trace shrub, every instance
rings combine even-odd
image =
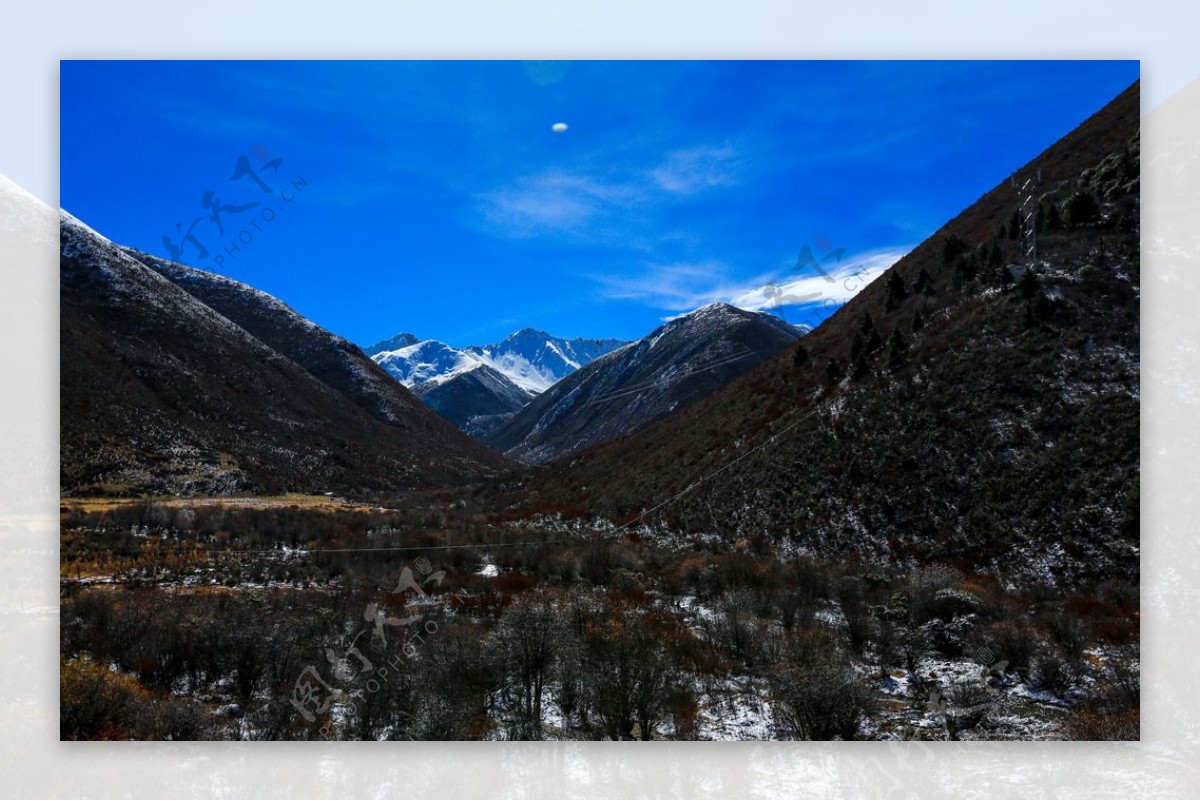
[[[987,627],[982,634],[980,646],[985,647],[1001,662],[1006,663],[1006,669],[1013,671],[1024,678],[1028,676],[1036,648],[1037,641],[1033,631],[1029,626],[1010,621],[1002,621]]]
[[[888,279],[885,289],[884,306],[886,311],[890,311],[895,310],[908,295],[908,291],[903,278],[898,272],[892,272]]]
[[[1098,216],[1099,208],[1097,201],[1087,190],[1081,190],[1071,195],[1066,202],[1064,215],[1066,224],[1072,228],[1076,228],[1093,223]]]
[[[830,637],[816,636],[796,639],[787,651],[786,661],[775,670],[772,680],[776,721],[784,729],[802,739],[812,740],[855,739],[861,721],[873,710],[873,696],[853,669],[845,655]]]
[[[1079,683],[1083,674],[1083,666],[1080,662],[1066,658],[1060,653],[1052,651],[1037,657],[1032,669],[1031,682],[1036,689],[1052,693],[1057,696],[1061,696]]]
[[[831,384],[835,384],[841,380],[844,376],[844,370],[838,361],[834,358],[830,358],[826,364],[825,373],[827,382]]]

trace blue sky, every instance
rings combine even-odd
[[[491,343],[527,325],[562,336],[637,338],[670,317],[719,299],[775,312],[793,322],[817,320],[987,190],[1077,125],[1139,77],[1136,62],[63,62],[61,66],[61,205],[113,240],[165,257],[180,247],[179,260],[247,282],[279,297],[315,322],[364,345],[403,330],[458,346]],[[845,250],[826,266],[842,273],[834,284],[794,267],[805,246],[817,257]]]

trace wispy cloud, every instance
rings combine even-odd
[[[700,145],[671,151],[647,166],[629,166],[624,158],[594,154],[589,160],[598,166],[571,170],[555,168],[520,176],[506,185],[478,194],[478,215],[489,231],[507,238],[527,239],[534,236],[569,234],[591,239],[610,238],[613,226],[619,225],[625,235],[656,226],[655,213],[682,205],[703,192],[734,185],[743,160],[731,145]],[[621,164],[620,168],[608,168],[604,164]]]
[[[643,192],[635,185],[618,181],[604,181],[588,175],[557,170],[551,170],[536,175],[523,177],[510,187],[487,193],[482,197],[485,220],[509,236],[522,239],[542,233],[566,233],[579,232],[602,218],[613,215],[645,198]]]
[[[717,261],[687,263],[648,264],[640,274],[631,276],[611,275],[591,276],[603,285],[603,295],[608,299],[637,301],[653,307],[673,311],[689,311],[709,303],[726,300],[743,290],[746,284],[731,277],[729,266]],[[764,275],[755,279],[761,283],[769,278]]]
[[[732,146],[727,144],[718,147],[701,146],[670,152],[664,162],[650,171],[649,176],[655,185],[665,191],[677,195],[692,195],[710,188],[733,185],[736,181],[741,159]]]

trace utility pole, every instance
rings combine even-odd
[[[1041,174],[1039,169],[1037,174],[1028,178],[1017,189],[1019,200],[1019,211],[1020,229],[1018,237],[1020,244],[1021,258],[1026,268],[1032,268],[1037,260],[1037,242],[1036,215],[1038,203],[1034,195],[1035,190],[1041,182]],[[1016,179],[1012,183],[1016,188]]]

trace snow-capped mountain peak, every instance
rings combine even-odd
[[[412,334],[402,334],[385,341],[379,345],[397,344],[401,346],[372,353],[372,358],[399,381],[410,388],[431,382],[442,383],[484,365],[498,372],[518,387],[534,395],[539,394],[566,376],[597,358],[627,343],[613,339],[565,339],[531,328],[524,328],[512,334],[499,343],[458,349],[436,340],[417,341]]]
[[[483,363],[468,352],[458,350],[436,340],[424,340],[392,350],[375,353],[371,358],[404,385],[410,387],[436,380],[444,380],[479,366]]]
[[[419,338],[412,333],[402,332],[362,349],[367,356],[373,356],[379,353],[394,351],[409,346],[414,345],[420,342]]]

